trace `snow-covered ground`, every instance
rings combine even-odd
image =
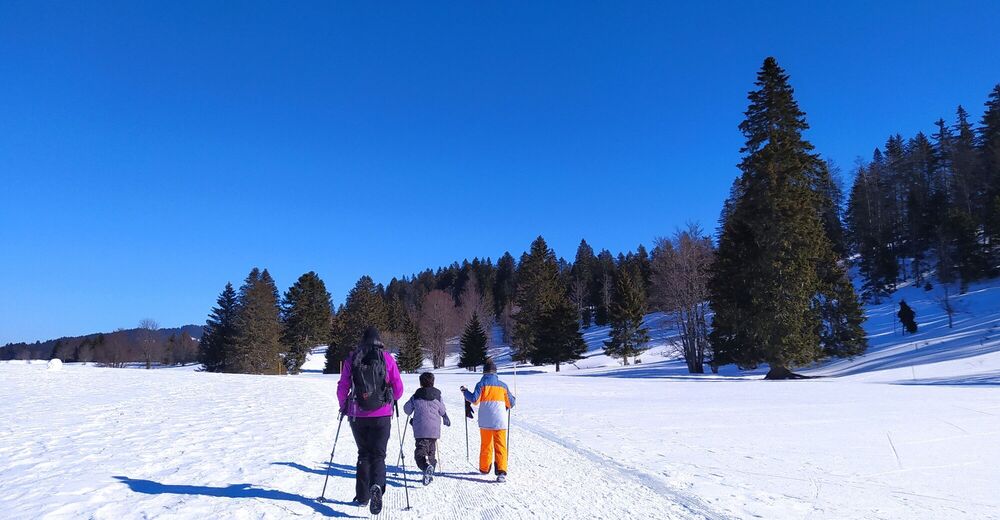
[[[606,329],[592,328],[585,335],[591,348],[588,358],[555,374],[552,367],[520,367],[515,383],[512,366],[502,364],[501,373],[519,396],[511,433],[511,479],[504,485],[479,475],[465,457],[465,436],[458,385],[474,383],[478,375],[453,368],[438,370],[438,382],[455,421],[442,440],[444,474],[429,487],[413,486],[416,474],[409,466],[411,511],[403,512],[404,495],[394,462],[399,452],[395,430],[389,452],[391,481],[384,518],[899,518],[1000,518],[1000,289],[1000,281],[976,285],[956,300],[955,326],[950,330],[934,292],[908,286],[880,305],[868,306],[872,348],[867,356],[821,364],[803,371],[824,378],[772,383],[726,366],[722,375],[688,375],[682,362],[669,356],[670,333],[662,326],[663,316],[650,315],[656,341],[637,366],[622,367],[599,351]],[[44,362],[0,364],[0,518],[220,518],[367,517],[367,512],[345,503],[353,496],[354,442],[344,424],[326,493],[334,502],[317,503],[336,426],[335,377],[321,375],[322,353],[318,351],[306,367],[310,372],[298,377],[250,376],[199,373],[186,368],[157,370],[118,370],[67,364],[59,371],[47,370]],[[892,329],[898,299],[905,298],[916,311],[921,331],[905,338]],[[470,423],[471,459],[477,454],[475,425]],[[406,376],[407,396],[415,388],[416,376]],[[407,440],[407,461],[412,462],[412,438]]]

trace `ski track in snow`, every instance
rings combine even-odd
[[[11,519],[48,518],[211,518],[370,517],[367,510],[347,503],[353,495],[356,448],[347,423],[343,425],[326,494],[329,503],[318,502],[336,426],[333,377],[282,378],[162,371],[120,370],[73,366],[55,374],[34,366],[0,366],[4,383],[0,396],[7,405],[0,412],[0,481],[5,489],[0,499],[0,516]],[[412,458],[413,440],[409,433],[405,448],[412,510],[403,512],[405,497],[396,461],[400,451],[395,419],[387,456],[389,486],[381,518],[678,518],[719,518],[643,479],[632,478],[620,467],[534,428],[513,426],[509,482],[500,484],[477,471],[478,428],[469,421],[470,462],[466,461],[460,394],[446,391],[446,402],[455,419],[441,441],[442,472],[429,487],[422,486]],[[414,388],[415,377],[406,376],[407,398]]]

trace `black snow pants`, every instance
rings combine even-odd
[[[356,469],[356,499],[365,502],[370,498],[370,489],[372,485],[379,485],[384,493],[386,489],[386,468],[385,463],[387,444],[390,437],[391,425],[391,416],[367,418],[353,418],[350,422],[352,431],[358,450],[358,459]]]

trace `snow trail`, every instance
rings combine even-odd
[[[4,518],[208,518],[369,517],[367,509],[352,505],[356,448],[347,423],[343,427],[332,466],[326,467],[336,428],[335,377],[302,378],[230,375],[172,371],[138,371],[69,366],[62,372],[45,374],[44,367],[0,365],[4,383],[0,397],[10,405],[0,410],[0,424],[4,424],[0,453],[0,478],[5,488],[0,500]],[[456,416],[452,427],[444,429],[441,452],[449,467],[425,488],[412,464],[413,437],[408,434],[405,444],[412,511],[401,511],[405,504],[400,468],[393,464],[400,452],[395,430],[388,448],[388,486],[382,518],[624,518],[638,516],[653,518],[715,518],[700,514],[647,487],[632,485],[617,467],[597,463],[586,453],[515,425],[519,441],[511,456],[509,482],[498,485],[493,475],[481,475],[465,461],[461,402],[458,392],[444,392],[449,411]],[[317,502],[327,469],[331,474],[326,503]],[[406,377],[407,397],[415,386],[415,377]],[[478,438],[478,430],[470,424],[470,437]]]

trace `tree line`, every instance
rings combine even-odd
[[[717,248],[697,224],[656,240],[651,254],[641,244],[636,250],[616,255],[581,241],[572,262],[557,256],[540,235],[517,260],[507,251],[496,261],[478,258],[378,284],[368,276],[361,277],[336,311],[315,272],[302,276],[280,302],[268,272],[253,271],[238,293],[227,285],[207,325],[202,347],[208,370],[273,372],[278,366],[295,373],[311,346],[327,342],[325,373],[336,373],[367,325],[377,326],[405,372],[418,370],[426,358],[438,369],[448,353],[458,348],[460,365],[473,370],[485,361],[497,329],[515,361],[560,366],[581,358],[587,349],[580,331],[592,326],[610,326],[603,351],[625,364],[638,362],[650,339],[645,317],[651,311],[663,311],[679,334],[679,348],[693,373],[731,363],[747,369],[768,362],[771,378],[792,377],[790,369],[827,357],[859,356],[866,347],[861,304],[847,275],[849,249],[841,216],[841,196],[830,167],[802,135],[809,126],[797,104],[787,74],[769,57],[759,72],[741,130],[746,140],[739,175],[721,212]]]
[[[146,319],[135,329],[119,329],[113,332],[92,334],[78,337],[65,337],[44,342],[26,343],[9,343],[0,349],[0,360],[19,359],[23,360],[57,358],[65,362],[95,363],[102,366],[119,368],[131,364],[137,364],[150,368],[154,365],[182,365],[197,362],[199,347],[200,327],[194,326],[166,329],[161,329],[155,321]]]
[[[884,146],[874,150],[871,160],[858,163],[847,206],[846,219],[850,246],[858,255],[865,297],[875,301],[895,288],[900,281],[911,281],[929,286],[928,273],[934,272],[942,283],[958,283],[962,293],[970,282],[997,275],[1000,264],[1000,87],[999,83],[989,95],[980,124],[974,125],[968,112],[960,105],[951,124],[939,118],[930,137],[921,132],[910,138],[898,134],[890,135]]]
[[[942,282],[996,275],[1000,213],[1000,85],[992,91],[982,123],[975,129],[961,108],[953,128],[940,121],[932,140],[920,134],[907,142],[895,135],[870,163],[859,164],[845,209],[835,167],[821,157],[804,135],[809,126],[784,70],[770,57],[759,70],[740,129],[744,137],[739,173],[721,210],[715,239],[694,223],[656,240],[652,252],[643,247],[616,255],[581,241],[571,262],[556,255],[541,235],[517,258],[507,251],[497,260],[475,258],[397,278],[383,285],[363,275],[336,309],[319,275],[306,272],[281,296],[267,270],[253,269],[238,290],[228,283],[208,318],[198,357],[208,371],[259,373],[298,373],[311,347],[327,343],[324,372],[336,373],[369,324],[379,328],[403,371],[417,371],[427,359],[435,369],[444,365],[447,354],[458,351],[460,366],[473,370],[484,363],[497,339],[509,345],[515,361],[560,366],[581,358],[586,350],[581,331],[593,326],[609,326],[604,352],[626,364],[639,362],[650,341],[646,317],[652,311],[662,312],[678,334],[677,348],[693,374],[731,363],[745,369],[768,363],[771,378],[796,377],[790,369],[826,358],[858,356],[866,350],[861,301],[847,273],[856,261],[864,281],[863,296],[878,297],[907,275],[922,281],[933,261]]]

